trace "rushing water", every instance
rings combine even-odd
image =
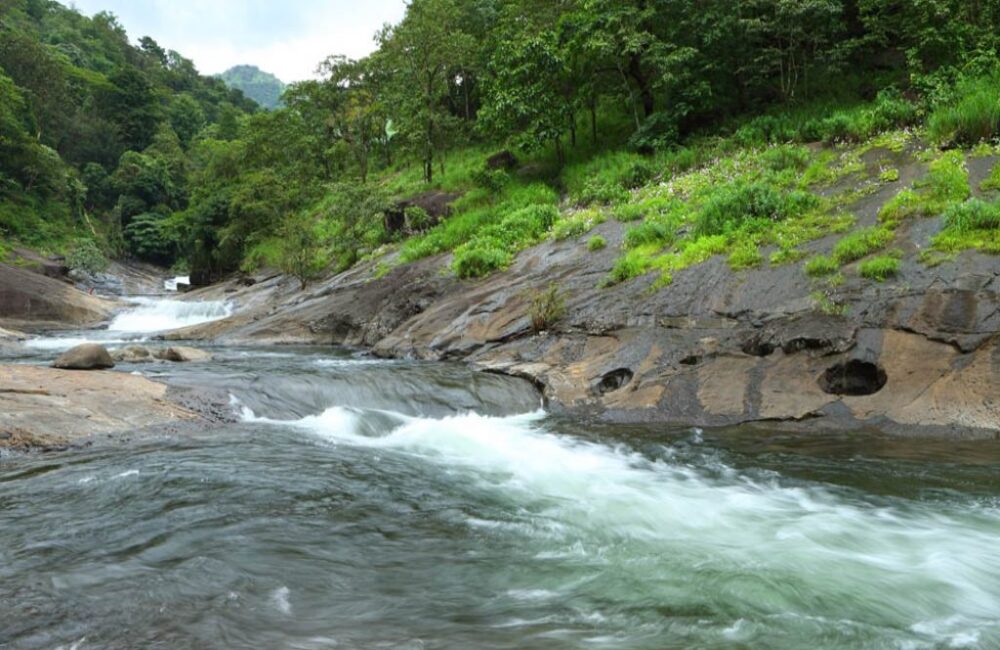
[[[604,426],[547,416],[526,384],[456,366],[375,360],[337,349],[229,348],[205,365],[124,366],[172,383],[226,390],[241,423],[56,454],[0,458],[0,647],[27,648],[791,648],[1000,648],[1000,443],[874,440],[870,434],[827,436]],[[44,362],[52,352],[40,349],[22,362]]]

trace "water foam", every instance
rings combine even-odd
[[[108,326],[108,332],[151,333],[172,330],[213,321],[228,317],[232,312],[231,306],[226,301],[211,301],[191,302],[163,299],[136,298],[132,300],[137,308],[119,314]]]
[[[471,414],[438,419],[416,418],[386,412],[339,407],[292,422],[274,422],[244,410],[246,420],[297,427],[329,442],[382,450],[397,450],[463,473],[466,482],[498,494],[529,519],[502,528],[512,534],[528,534],[539,547],[537,557],[556,561],[575,554],[615,566],[615,581],[630,578],[667,598],[690,589],[691,583],[713,584],[714,605],[764,617],[780,616],[788,626],[815,626],[817,618],[908,631],[915,648],[998,636],[1000,631],[995,615],[1000,609],[1000,556],[996,549],[1000,512],[984,509],[944,514],[932,504],[899,500],[879,502],[845,489],[785,481],[777,476],[751,475],[707,459],[692,464],[650,459],[626,447],[589,442],[543,430],[541,412],[500,419]],[[951,614],[948,625],[934,625],[943,611]]]

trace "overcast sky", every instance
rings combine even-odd
[[[386,22],[394,23],[401,19],[405,8],[404,0],[60,0],[89,16],[105,9],[117,15],[133,42],[145,35],[152,36],[164,49],[172,49],[193,60],[202,74],[216,74],[238,64],[254,64],[288,82],[311,78],[318,63],[330,54],[345,54],[353,58],[363,57],[374,49],[373,35]]]

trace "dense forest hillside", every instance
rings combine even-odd
[[[394,264],[453,250],[450,269],[461,277],[483,276],[508,265],[518,250],[544,237],[583,233],[608,217],[635,222],[609,284],[659,269],[663,274],[720,253],[732,256],[735,267],[761,263],[760,244],[782,240],[785,261],[798,259],[795,243],[834,224],[808,229],[802,219],[842,215],[843,209],[804,190],[837,181],[840,157],[797,145],[824,141],[833,149],[905,132],[938,150],[995,143],[1000,121],[1000,1],[922,0],[711,0],[696,4],[674,0],[485,0],[413,0],[403,20],[378,32],[376,52],[358,61],[334,55],[320,64],[321,78],[290,85],[279,110],[255,113],[252,101],[199,74],[188,60],[145,37],[133,46],[112,15],[85,18],[49,0],[5,0],[0,46],[3,152],[0,162],[0,223],[5,239],[63,251],[75,239],[88,236],[104,253],[190,267],[196,283],[267,264],[308,279],[399,248]],[[916,187],[899,196],[903,212],[927,197]],[[985,201],[968,209],[988,221],[998,208]],[[945,154],[937,164],[944,173],[965,163]],[[673,193],[660,190],[684,179],[702,184]],[[983,236],[964,243],[984,249]],[[953,207],[950,200],[927,209]]]
[[[228,87],[237,89],[266,109],[275,109],[281,105],[281,97],[287,86],[275,76],[251,65],[239,65],[231,68],[217,76],[225,82]]]

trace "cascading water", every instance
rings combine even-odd
[[[232,312],[231,306],[224,301],[209,301],[189,302],[166,299],[132,298],[136,308],[121,313],[109,324],[108,332],[147,333],[161,332],[200,324],[228,317]]]
[[[365,648],[609,649],[880,648],[916,650],[1000,648],[1000,484],[1000,445],[996,441],[936,443],[851,436],[788,435],[595,425],[538,412],[538,394],[525,382],[450,365],[375,360],[328,348],[216,348],[214,361],[198,364],[122,365],[122,370],[157,374],[179,388],[209,388],[231,393],[243,421],[72,452],[0,458],[0,646],[18,648]]]

